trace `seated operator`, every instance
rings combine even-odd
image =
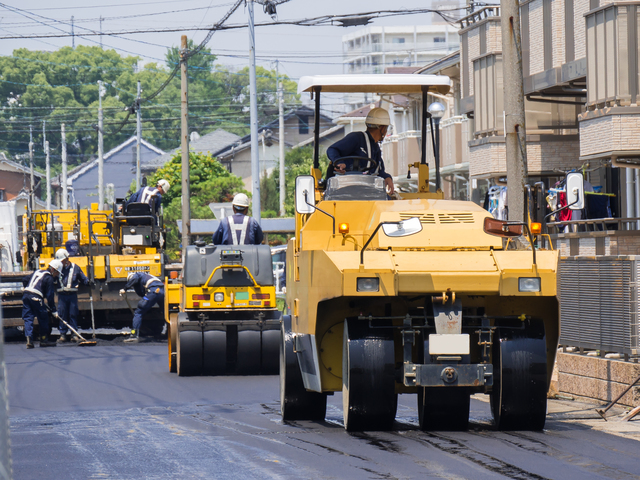
[[[385,172],[384,165],[379,144],[385,137],[390,121],[389,113],[384,108],[374,108],[370,110],[365,122],[367,129],[365,132],[352,132],[332,145],[327,150],[327,156],[331,162],[327,170],[327,179],[338,173],[342,174],[346,172],[346,162],[335,162],[343,157],[354,156],[369,158],[378,162],[377,168],[372,167],[364,173],[372,174],[376,174],[384,179],[385,187],[389,195],[394,194],[394,186],[392,176]]]
[[[164,179],[160,179],[157,183],[156,189],[148,186],[140,189],[136,192],[126,201],[126,205],[136,202],[139,203],[146,203],[150,205],[154,213],[157,214],[160,210],[162,199],[162,195],[168,192],[170,185],[168,181]]]
[[[246,194],[240,193],[235,195],[232,203],[234,214],[221,220],[219,226],[212,239],[213,245],[258,245],[262,243],[263,239],[263,233],[261,228],[257,221],[251,217],[247,216],[249,205],[249,200]]]

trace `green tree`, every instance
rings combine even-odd
[[[242,179],[230,173],[214,158],[210,155],[190,152],[189,158],[190,168],[190,202],[192,218],[205,219],[214,217],[208,205],[213,202],[231,202],[235,193],[248,193],[243,188]],[[171,188],[163,197],[164,213],[164,222],[167,229],[167,252],[170,257],[177,258],[180,250],[181,236],[177,227],[177,220],[182,219],[181,206],[182,188],[181,183],[182,171],[180,154],[176,154],[165,166],[157,171],[150,179],[149,184],[154,186],[159,179],[163,178],[170,182]]]

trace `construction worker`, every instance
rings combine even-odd
[[[52,313],[56,313],[56,307],[54,299],[55,290],[54,283],[62,271],[63,266],[61,261],[55,259],[50,262],[48,267],[43,270],[38,270],[30,275],[24,277],[22,281],[24,287],[22,316],[24,323],[27,349],[34,348],[33,333],[34,317],[38,319],[40,331],[40,347],[56,346],[56,342],[50,342],[48,338],[50,333],[49,324],[49,316],[44,302],[45,298]]]
[[[379,164],[375,167],[371,166],[365,173],[378,175],[384,179],[385,186],[388,194],[393,196],[394,190],[393,178],[385,170],[379,143],[385,138],[390,122],[389,112],[382,108],[372,108],[366,118],[365,123],[367,128],[366,132],[353,132],[336,142],[327,149],[327,155],[331,163],[327,170],[327,179],[337,174],[346,174],[347,161],[340,162],[339,159],[343,157],[355,156],[373,159]]]
[[[136,273],[129,273],[126,285],[119,292],[121,297],[126,295],[126,290],[133,288],[136,293],[143,299],[139,301],[133,319],[133,324],[130,336],[123,341],[127,343],[139,343],[139,333],[142,321],[142,317],[157,303],[163,309],[164,301],[164,285],[162,281],[156,277],[144,272],[138,272]]]
[[[55,252],[55,259],[60,260],[63,266],[59,279],[60,288],[58,290],[58,313],[61,318],[72,326],[77,331],[78,325],[77,320],[79,315],[77,291],[80,284],[89,285],[89,280],[84,274],[79,266],[72,263],[69,259],[69,253],[65,248],[61,248]],[[57,343],[64,343],[70,341],[67,337],[68,328],[64,323],[60,322],[58,329],[60,333]],[[81,339],[75,335],[70,339],[78,343]]]
[[[154,214],[159,212],[163,195],[169,191],[170,185],[168,181],[164,179],[160,179],[157,183],[156,188],[147,186],[140,189],[135,193],[126,201],[126,205],[133,202],[149,204],[152,207]]]
[[[262,243],[263,239],[263,233],[261,228],[257,221],[247,215],[250,203],[246,194],[239,193],[235,195],[232,203],[234,214],[221,220],[217,231],[214,233],[212,241],[214,245],[258,245]]]

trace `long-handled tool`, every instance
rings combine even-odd
[[[49,313],[56,318],[71,330],[75,335],[79,337],[82,341],[77,344],[80,346],[93,346],[97,345],[97,341],[93,340],[88,340],[84,338],[81,334],[64,320],[56,313],[54,313],[49,310]]]
[[[621,399],[628,391],[640,381],[640,376],[631,384],[614,400],[603,410],[601,409],[596,409],[596,412],[606,421],[608,420],[607,419],[605,415],[607,411]]]

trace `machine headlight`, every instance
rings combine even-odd
[[[379,278],[357,278],[357,292],[379,292]]]
[[[220,292],[218,292],[214,294],[214,301],[216,302],[220,302],[224,301],[224,293]]]
[[[529,277],[521,277],[518,284],[520,292],[541,292],[541,279],[537,277],[527,278]]]

